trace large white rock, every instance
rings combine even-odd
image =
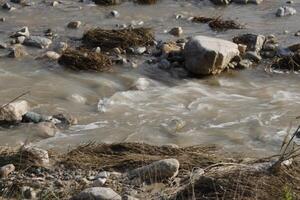
[[[163,180],[177,176],[179,167],[180,165],[178,160],[174,159],[166,159],[158,161],[157,161],[150,164],[133,170],[128,172],[127,176],[131,179],[140,180],[141,182],[145,182],[144,181],[153,183],[154,182],[159,182]]]
[[[28,102],[23,100],[19,101],[17,101],[9,104],[0,109],[0,121],[7,121],[9,122],[20,121],[22,120],[22,116],[29,111],[30,108]]]
[[[223,71],[231,60],[235,56],[239,55],[238,45],[232,42],[221,39],[208,37],[204,36],[195,36],[189,40],[186,44],[184,49],[185,65],[187,70],[197,75],[204,75],[217,74]]]
[[[88,188],[84,190],[74,197],[73,196],[72,200],[120,200],[122,199],[120,195],[110,188],[100,187],[91,187],[93,188]]]

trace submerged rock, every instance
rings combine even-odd
[[[151,183],[163,181],[163,180],[174,177],[178,174],[179,164],[178,160],[174,159],[167,159],[163,160],[157,161],[149,165],[138,168],[131,171],[129,171],[127,175],[129,179],[137,179],[141,181],[142,182],[151,182]]]
[[[188,71],[197,75],[204,75],[217,74],[223,71],[231,60],[231,59],[240,54],[239,53],[238,45],[229,41],[224,40],[220,39],[203,36],[197,36],[190,39],[186,44],[184,50],[185,66]]]
[[[100,187],[91,187],[93,188],[88,188],[84,190],[77,195],[72,198],[72,200],[120,200],[122,199],[121,196],[114,191],[110,188]]]
[[[11,103],[7,104],[7,105],[0,108],[0,121],[11,122],[18,122],[22,120],[22,116],[29,111],[30,108],[28,102],[23,100],[19,101],[18,101]]]

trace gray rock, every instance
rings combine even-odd
[[[24,41],[24,45],[40,48],[42,49],[47,48],[52,44],[52,40],[49,39],[45,37],[37,36],[30,36],[32,37],[28,38]]]
[[[276,16],[279,17],[294,15],[297,13],[296,9],[292,7],[286,6],[285,6],[278,8],[278,9],[276,13]]]
[[[9,174],[13,172],[14,170],[15,172],[15,166],[12,164],[8,164],[6,165],[1,167],[0,170],[0,178],[7,178]]]
[[[84,190],[77,195],[72,198],[72,200],[120,200],[122,199],[121,196],[114,191],[110,188],[100,187],[91,187],[93,188],[88,188]]]
[[[29,112],[25,113],[22,117],[22,122],[27,123],[37,123],[46,121],[50,118],[47,116],[46,116],[33,112]]]
[[[47,51],[45,55],[46,57],[52,60],[58,60],[59,59],[61,55],[57,53],[54,51]]]
[[[110,12],[110,15],[114,17],[119,17],[120,15],[118,11],[114,10]]]
[[[231,0],[235,3],[242,4],[247,4],[248,2],[248,0]]]
[[[142,182],[144,182],[144,181],[153,183],[154,182],[158,182],[174,177],[178,174],[179,164],[178,160],[174,159],[164,159],[166,160],[162,160],[154,162],[146,166],[141,167],[128,172],[127,175],[129,179],[133,179],[138,180]]]
[[[238,45],[229,41],[224,40],[220,39],[203,36],[197,36],[190,39],[186,44],[184,49],[185,65],[186,69],[190,72],[199,75],[204,75],[217,74],[223,71],[231,60],[231,59],[240,54],[239,53]]]
[[[6,49],[8,46],[6,43],[0,41],[0,49]]]
[[[68,28],[73,29],[78,29],[81,25],[82,24],[81,21],[71,21],[73,22],[69,22],[67,26]]]
[[[247,46],[247,51],[255,51],[259,52],[261,50],[266,39],[267,38],[263,35],[249,34],[242,34],[244,35],[240,35],[233,38],[233,42],[237,44],[243,44]]]
[[[253,64],[250,60],[246,59],[244,59],[240,61],[237,66],[239,69],[245,69],[250,68]]]
[[[262,60],[262,58],[257,52],[251,51],[247,51],[245,55],[244,56],[245,59],[247,59],[251,60],[255,62],[258,62]]]
[[[257,5],[263,2],[263,0],[248,0],[248,3],[254,4],[258,4]]]
[[[22,116],[29,111],[30,108],[28,102],[23,100],[21,100],[9,104],[1,108],[0,109],[0,121],[15,122],[20,121],[22,120]]]
[[[179,37],[183,34],[183,30],[182,27],[176,27],[172,28],[169,32],[169,34],[173,35],[174,36]]]

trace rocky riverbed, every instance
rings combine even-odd
[[[30,199],[227,199],[299,199],[297,160],[297,144],[299,136],[298,130],[291,134],[299,119],[299,99],[298,74],[300,69],[299,16],[300,3],[291,1],[249,0],[209,0],[197,1],[147,0],[125,1],[112,0],[76,1],[2,0],[0,11],[0,97],[0,147],[0,193],[3,198]]]

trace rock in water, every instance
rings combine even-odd
[[[287,6],[285,6],[278,8],[278,9],[276,13],[276,16],[279,17],[287,16],[291,15],[295,15],[297,11],[296,10],[295,8]]]
[[[29,111],[30,108],[28,102],[23,100],[19,101],[17,101],[9,104],[1,108],[0,109],[0,121],[13,122],[17,122],[22,120],[22,116]]]
[[[27,39],[24,41],[24,45],[40,48],[42,49],[47,48],[52,44],[52,40],[49,39],[45,37],[37,36],[31,36],[31,37]]]
[[[2,166],[0,169],[0,178],[7,178],[7,176],[15,170],[15,166],[12,164],[7,164],[9,165]]]
[[[217,5],[227,5],[231,3],[231,0],[212,0],[210,1]]]
[[[185,65],[187,70],[197,75],[204,75],[217,74],[223,71],[231,60],[231,59],[240,54],[239,53],[238,45],[232,42],[220,39],[203,36],[195,36],[189,40],[186,44],[184,49]]]
[[[129,172],[128,173],[128,177],[131,179],[138,179],[142,182],[144,182],[144,181],[153,183],[154,182],[159,182],[169,178],[175,177],[178,174],[179,164],[178,160],[174,159],[164,159],[166,160],[162,160],[154,162],[152,164],[135,169]]]
[[[88,188],[84,190],[77,195],[72,198],[72,200],[120,200],[122,199],[121,196],[114,191],[110,188],[100,187],[91,187],[93,188]]]

